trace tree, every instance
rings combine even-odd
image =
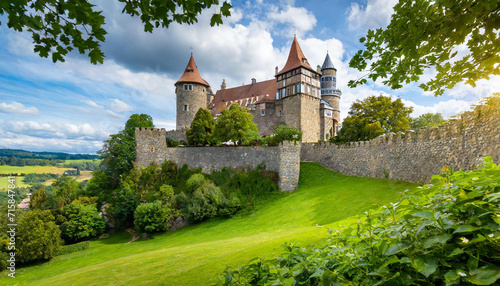
[[[77,182],[74,178],[66,176],[61,176],[52,183],[52,188],[53,192],[58,204],[58,207],[61,208],[65,205],[69,204],[81,194],[82,188],[81,184]]]
[[[191,124],[191,128],[186,130],[186,135],[189,145],[200,145],[204,146],[208,144],[211,145],[215,145],[217,142],[214,134],[215,130],[215,121],[209,110],[200,108],[197,112]]]
[[[116,188],[120,179],[120,175],[126,173],[132,169],[136,158],[135,141],[135,127],[154,127],[152,117],[146,114],[132,114],[127,122],[124,129],[116,134],[110,135],[110,138],[104,142],[104,146],[98,153],[102,160],[101,164],[105,167],[105,171],[108,176],[110,184],[110,189]]]
[[[380,95],[378,96],[371,96],[361,101],[357,100],[351,107],[348,115],[344,120],[337,139],[341,142],[369,140],[387,132],[396,132],[410,129],[410,114],[413,110],[413,107],[406,107],[400,99],[393,100],[387,96]]]
[[[450,89],[458,83],[463,81],[473,87],[479,79],[489,79],[489,75],[500,75],[500,45],[498,41],[500,25],[500,2],[496,1],[449,0],[441,1],[433,1],[429,0],[415,1],[400,0],[394,9],[390,24],[385,29],[369,30],[366,37],[361,38],[359,42],[364,43],[365,50],[359,50],[350,62],[350,66],[364,72],[370,64],[368,78],[375,80],[382,78],[384,84],[394,89],[401,88],[403,83],[417,82],[426,69],[435,68],[438,73],[428,82],[419,85],[426,91],[433,91],[435,95],[442,95],[445,88]],[[351,88],[364,83],[368,80],[364,77],[348,83]],[[465,43],[470,53],[460,52],[461,48]]]
[[[142,204],[138,206],[134,213],[134,222],[135,226],[139,227],[142,231],[151,232],[159,232],[167,230],[170,225],[170,222],[173,220],[175,212],[170,203],[164,204],[158,200],[154,202]],[[172,198],[170,196],[169,200]]]
[[[61,224],[62,237],[68,242],[76,242],[97,236],[103,233],[105,229],[105,223],[102,217],[100,216],[95,204],[88,204],[75,201],[62,209],[62,214],[67,220]]]
[[[267,144],[270,146],[276,146],[283,142],[284,141],[292,141],[295,143],[300,142],[302,139],[302,132],[300,132],[296,129],[288,126],[286,125],[277,125],[274,129],[274,134],[271,136],[266,137],[261,140],[262,144]]]
[[[252,138],[257,138],[258,129],[256,125],[253,121],[253,116],[247,112],[245,108],[240,107],[237,103],[231,105],[228,109],[223,110],[217,121],[216,126],[216,136],[221,142],[225,142],[230,140],[234,142],[238,142],[242,144],[248,144]]]
[[[40,209],[26,212],[20,219],[18,225],[18,229],[16,233],[16,244],[17,254],[20,262],[28,262],[38,260],[48,260],[55,256],[61,247],[62,241],[60,237],[61,231],[54,221],[54,217],[49,210],[41,211]]]
[[[88,53],[91,63],[103,63],[104,55],[99,46],[105,41],[106,31],[103,27],[105,23],[105,18],[99,10],[88,0],[76,1],[54,0],[30,0],[20,1],[0,1],[0,15],[7,14],[8,18],[7,26],[19,32],[24,30],[31,33],[35,46],[34,51],[42,57],[48,57],[50,53],[53,62],[59,61],[64,62],[64,57],[70,52],[76,49],[81,54]],[[158,27],[168,28],[172,22],[191,24],[197,22],[197,18],[203,10],[219,4],[219,0],[190,1],[174,0],[155,1],[151,0],[117,0],[124,4],[122,12],[134,16],[139,16],[144,25],[144,31],[151,32]],[[231,5],[224,0],[219,12],[212,15],[210,26],[222,24],[222,16],[229,17]]]
[[[412,118],[411,123],[410,125],[412,129],[419,129],[428,126],[438,126],[446,121],[443,118],[441,113],[426,113],[421,115],[416,118]]]

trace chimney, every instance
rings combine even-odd
[[[320,73],[321,73],[321,66],[319,65],[317,65],[317,72]]]
[[[225,80],[224,78],[223,81],[221,85],[221,90],[222,90],[226,89],[226,85]]]
[[[279,74],[278,73],[278,66],[276,66],[275,69],[275,75]]]
[[[251,79],[252,84],[255,84],[256,83],[256,79],[254,78]]]

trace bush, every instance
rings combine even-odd
[[[186,130],[185,134],[188,141],[189,145],[199,145],[203,146],[207,145],[215,145],[218,143],[215,134],[215,127],[216,123],[212,115],[208,109],[199,108],[191,124],[191,127]]]
[[[460,171],[455,173],[444,166],[442,174],[434,176],[431,184],[411,192],[404,192],[398,202],[368,212],[355,220],[357,222],[337,230],[328,230],[331,234],[325,247],[307,249],[292,245],[287,245],[285,254],[272,260],[255,259],[238,270],[226,270],[220,283],[226,285],[232,284],[275,285],[289,284],[300,285],[489,285],[495,283],[500,277],[499,257],[500,223],[498,208],[500,201],[500,168],[488,157],[484,159],[483,168],[468,172]]]
[[[75,201],[63,208],[61,213],[67,220],[61,224],[62,237],[67,242],[76,242],[101,235],[105,230],[105,223],[102,217],[100,216],[95,204],[86,204]],[[88,199],[83,201],[93,201]]]
[[[277,125],[274,129],[274,134],[271,136],[266,137],[261,139],[261,145],[276,146],[277,146],[284,141],[292,141],[296,144],[302,140],[302,132],[300,132],[296,129],[285,125]]]
[[[85,250],[89,248],[89,241],[83,241],[78,243],[69,245],[65,245],[57,252],[56,256],[71,254],[72,253]]]
[[[115,219],[117,228],[126,228],[132,226],[134,221],[134,212],[139,204],[140,202],[139,195],[131,190],[128,184],[124,183],[119,190],[118,190],[111,206],[109,214]]]
[[[159,232],[167,230],[167,229],[172,218],[172,210],[166,207],[164,207],[160,201],[156,201],[152,203],[147,203],[139,205],[135,211],[134,216],[135,220],[134,221],[135,226],[140,228],[141,231],[152,232]]]
[[[61,231],[54,221],[54,217],[49,210],[33,210],[25,213],[19,220],[16,235],[17,236],[16,243],[17,256],[20,262],[24,263],[39,260],[48,260],[55,256],[61,247],[62,241],[60,237]]]

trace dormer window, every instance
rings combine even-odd
[[[191,69],[187,69],[186,72],[193,72],[195,70]]]
[[[303,63],[307,63],[307,59],[305,58],[302,59]]]

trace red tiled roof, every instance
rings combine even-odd
[[[310,70],[314,72],[316,72],[309,64],[300,47],[296,38],[297,37],[294,37],[287,61],[284,67],[276,76],[280,75],[294,69],[299,67],[303,67]]]
[[[231,104],[236,103],[243,107],[249,107],[253,104],[267,102],[274,102],[277,89],[277,84],[275,79],[259,82],[258,82],[233,88],[223,89],[217,91],[213,100],[209,107],[212,111],[212,115],[220,114],[222,110],[228,108]],[[248,106],[247,103],[247,98],[248,100]]]
[[[208,87],[211,86],[203,79],[202,79],[199,73],[195,62],[193,56],[191,52],[191,56],[189,61],[185,69],[184,73],[181,77],[176,83],[198,83],[204,85]]]

